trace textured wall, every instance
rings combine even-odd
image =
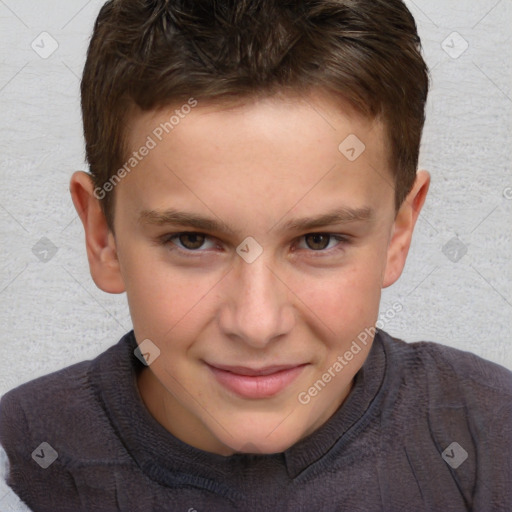
[[[96,288],[89,274],[82,227],[76,215],[67,189],[72,171],[85,168],[79,104],[79,79],[92,26],[103,0],[34,1],[24,0],[0,0],[0,235],[0,323],[5,331],[0,340],[0,393],[30,379],[99,354],[132,327],[124,295],[108,295]],[[382,313],[399,301],[404,308],[390,320],[384,320],[386,330],[409,341],[432,340],[473,352],[512,368],[512,350],[509,332],[512,318],[511,265],[512,176],[511,172],[512,56],[511,34],[512,8],[511,0],[452,1],[417,0],[406,2],[417,20],[433,81],[420,165],[431,172],[433,180],[429,197],[418,225],[406,268],[399,282],[383,292]]]

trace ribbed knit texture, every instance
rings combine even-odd
[[[369,354],[346,401],[324,425],[283,453],[268,455],[240,454],[226,457],[201,451],[178,440],[158,423],[144,406],[135,378],[144,366],[132,353],[137,344],[132,331],[94,360],[81,362],[22,385],[4,395],[0,403],[0,441],[9,458],[8,484],[34,512],[91,512],[240,511],[291,512],[348,511],[352,512],[399,511],[512,511],[512,371],[468,353],[431,342],[405,343],[379,330]],[[45,470],[32,459],[32,452],[44,441],[57,451],[58,459]],[[441,455],[455,441],[467,454],[467,458],[455,469]],[[452,446],[450,462],[461,456],[460,448]]]

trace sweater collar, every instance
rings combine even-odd
[[[380,400],[376,399],[382,386],[385,374],[387,354],[384,341],[388,335],[382,331],[377,331],[373,344],[365,362],[354,378],[354,384],[347,398],[330,419],[314,432],[282,453],[265,455],[240,454],[225,456],[210,453],[193,447],[179,440],[164,428],[150,413],[144,404],[137,385],[137,375],[145,367],[133,353],[137,345],[133,330],[121,338],[119,342],[94,360],[91,378],[103,403],[104,408],[121,441],[142,471],[151,478],[168,487],[187,484],[202,487],[235,499],[237,494],[236,485],[229,485],[233,475],[256,462],[283,464],[290,478],[304,477],[323,469],[332,457],[336,457],[358,432],[374,415]]]

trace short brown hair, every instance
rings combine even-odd
[[[190,97],[221,102],[253,96],[269,95],[287,90],[302,93],[319,86],[341,96],[359,112],[370,119],[381,117],[390,141],[389,165],[395,174],[395,204],[399,207],[414,183],[425,116],[425,107],[429,86],[429,73],[421,54],[421,44],[414,19],[402,0],[109,0],[102,8],[95,23],[81,83],[82,110],[87,159],[95,187],[101,187],[126,161],[127,113],[134,104],[144,111],[165,107]],[[109,193],[100,201],[109,226],[113,232],[113,194]]]

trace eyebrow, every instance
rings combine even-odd
[[[143,210],[140,214],[139,219],[139,223],[144,224],[150,224],[160,226],[167,225],[184,226],[201,230],[213,232],[224,232],[236,236],[241,234],[229,226],[223,221],[199,215],[194,213],[181,211],[172,208],[164,211],[148,210]],[[344,224],[354,222],[369,221],[374,218],[374,210],[369,207],[363,207],[359,208],[338,208],[332,211],[312,217],[292,219],[283,224],[280,231],[305,231],[315,229],[334,224]]]

